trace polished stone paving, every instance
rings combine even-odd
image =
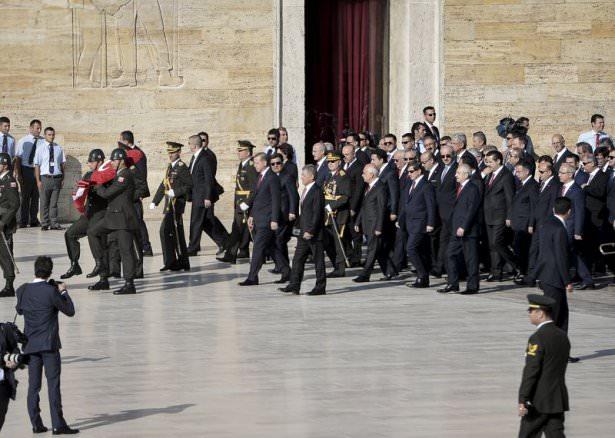
[[[205,250],[193,260],[190,273],[160,274],[161,258],[156,221],[149,223],[156,256],[146,259],[146,278],[137,282],[138,296],[114,296],[109,292],[88,292],[85,275],[67,282],[78,311],[74,318],[61,317],[63,367],[62,382],[64,413],[70,424],[80,428],[85,437],[501,437],[517,434],[516,397],[524,359],[524,347],[533,327],[527,321],[525,296],[531,290],[511,287],[511,283],[483,284],[482,294],[473,296],[435,294],[440,279],[428,290],[409,290],[402,281],[380,282],[376,273],[371,283],[358,285],[346,278],[328,281],[328,296],[288,296],[276,291],[275,276],[263,270],[260,287],[238,288],[249,268],[246,262],[231,266],[215,262],[211,241],[204,236]],[[570,331],[573,353],[583,360],[569,367],[567,379],[572,408],[566,419],[568,437],[612,437],[615,425],[615,287],[575,293],[570,297],[571,314]],[[17,260],[22,270],[18,283],[31,279],[34,257],[46,253],[54,258],[56,278],[68,268],[62,232],[26,229],[15,235]],[[27,374],[21,370],[18,400],[11,403],[2,436],[26,436],[31,433],[26,408]],[[0,320],[13,320],[14,299],[0,298]],[[84,241],[82,267],[88,272],[94,264]],[[303,292],[313,287],[313,272],[309,266]],[[43,389],[42,416],[50,427],[46,397]]]

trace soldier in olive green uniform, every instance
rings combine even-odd
[[[19,195],[16,181],[11,173],[11,157],[6,153],[0,153],[0,233],[3,233],[0,237],[0,263],[6,283],[5,287],[0,292],[0,297],[10,297],[15,296],[15,291],[13,285],[15,275],[13,257],[13,244],[12,237],[17,227],[16,215],[20,205]]]
[[[177,271],[182,269],[188,271],[190,268],[183,223],[183,215],[186,203],[189,201],[192,187],[192,179],[189,169],[180,158],[182,145],[174,142],[167,142],[167,149],[170,163],[166,171],[165,176],[156,193],[149,209],[153,209],[165,198],[164,217],[160,227],[160,233],[164,265],[159,271],[173,270]]]
[[[238,155],[240,161],[236,176],[235,199],[235,208],[232,229],[227,247],[226,254],[217,260],[235,264],[239,248],[243,248],[249,245],[250,236],[247,221],[248,199],[255,188],[258,180],[258,174],[253,166],[252,153],[254,146],[250,141],[241,140],[237,149]]]
[[[325,202],[325,220],[324,249],[336,269],[327,275],[330,278],[345,277],[346,260],[342,243],[342,239],[349,217],[350,178],[341,167],[342,155],[336,152],[329,152],[327,156],[327,161],[329,172],[323,187]]]

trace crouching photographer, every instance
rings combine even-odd
[[[24,317],[24,331],[28,341],[24,348],[24,354],[28,355],[29,360],[28,369],[29,383],[27,399],[28,411],[34,433],[42,433],[48,430],[44,425],[40,415],[39,398],[43,367],[45,370],[53,430],[53,435],[78,433],[79,431],[68,426],[63,415],[60,388],[61,358],[60,353],[61,345],[59,333],[58,311],[70,317],[74,316],[75,312],[74,304],[64,284],[55,282],[50,279],[52,273],[53,265],[52,259],[44,255],[36,259],[34,266],[35,276],[34,280],[19,287],[16,292],[17,298],[16,312]]]
[[[25,345],[27,338],[19,330],[15,324],[9,322],[5,323],[0,323],[0,432],[4,423],[10,399],[14,400],[16,395],[17,381],[14,375],[14,370],[18,367],[22,367],[26,361],[27,356],[22,355],[19,346],[20,343]]]

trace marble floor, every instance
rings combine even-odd
[[[67,282],[78,311],[74,318],[61,317],[63,367],[62,382],[64,413],[70,424],[81,429],[83,436],[106,437],[503,437],[517,434],[516,398],[527,338],[533,330],[527,319],[525,296],[531,290],[513,287],[508,283],[483,286],[481,295],[471,296],[435,294],[436,281],[430,290],[411,290],[402,281],[380,282],[377,273],[370,284],[355,284],[349,278],[330,280],[326,297],[290,296],[278,292],[268,264],[262,272],[260,287],[238,288],[249,268],[246,262],[231,266],[215,262],[213,243],[204,236],[205,251],[192,260],[192,272],[159,274],[161,260],[157,221],[149,223],[156,256],[146,259],[146,279],[137,281],[138,296],[115,296],[108,292],[89,292],[85,275]],[[570,331],[573,353],[583,360],[569,366],[567,379],[572,408],[566,419],[568,437],[612,437],[615,425],[615,289],[606,287],[591,292],[575,292],[570,298],[571,316]],[[54,258],[56,278],[68,268],[62,232],[25,229],[15,235],[17,261],[22,271],[17,284],[31,279],[36,255],[47,254]],[[2,436],[28,436],[31,431],[26,409],[27,372],[21,371],[17,402],[12,402]],[[1,298],[0,320],[13,320],[14,299]],[[88,248],[83,248],[82,267],[88,272],[93,265]],[[42,416],[50,427],[46,393],[43,389]],[[304,292],[313,286],[313,272],[309,267]]]

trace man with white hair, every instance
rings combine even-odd
[[[322,187],[328,175],[329,171],[326,162],[326,150],[324,142],[318,142],[313,145],[312,150],[312,154],[317,173],[316,180],[315,182]]]
[[[461,163],[461,157],[467,156],[471,158],[475,163],[474,167],[478,169],[478,164],[475,158],[471,153],[467,151],[466,146],[467,148],[467,139],[465,134],[461,133],[456,133],[451,136],[451,145],[456,155],[457,161],[459,163]]]

